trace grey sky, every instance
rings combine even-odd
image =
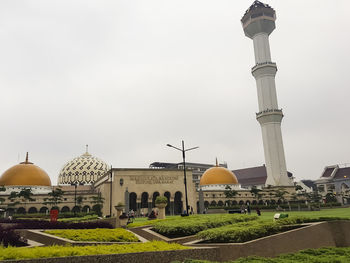
[[[200,145],[200,149],[188,153],[187,160],[193,162],[215,163],[215,156],[221,162],[226,161],[231,169],[262,165],[264,160],[260,127],[254,116],[258,108],[255,81],[249,70],[254,64],[253,41],[244,36],[240,21],[245,11],[253,1],[211,0],[188,0],[58,1],[36,0],[30,1],[2,0],[0,4],[0,142],[0,173],[23,160],[26,151],[30,151],[30,160],[48,172],[55,185],[60,168],[69,160],[83,153],[87,143],[91,153],[116,167],[147,167],[152,161],[181,162],[180,153],[165,146],[168,142],[179,147],[182,138],[188,147]],[[350,8],[350,2],[345,0],[329,1],[299,0],[267,1],[277,12],[276,29],[270,37],[272,58],[278,65],[276,82],[279,104],[286,115],[281,125],[288,169],[299,179],[319,177],[325,165],[350,162],[349,84],[350,40],[348,15]]]

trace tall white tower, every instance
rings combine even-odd
[[[252,69],[252,74],[255,78],[257,87],[259,110],[256,117],[261,126],[267,175],[266,185],[279,186],[288,186],[292,185],[292,181],[288,178],[287,174],[281,129],[281,123],[283,116],[282,109],[278,109],[277,97],[275,83],[275,77],[277,70],[276,63],[271,62],[271,57],[269,43],[269,36],[275,28],[275,19],[276,21],[275,11],[268,5],[255,0],[246,12],[241,20],[245,35],[253,40],[256,65]]]

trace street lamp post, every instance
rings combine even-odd
[[[187,187],[186,170],[185,156],[185,152],[188,151],[193,150],[198,148],[200,147],[194,147],[187,149],[185,149],[184,142],[182,139],[182,149],[181,149],[169,144],[167,144],[167,146],[173,148],[182,152],[183,162],[184,181],[185,188],[185,192],[186,208],[186,214],[189,215],[188,208],[188,200]]]

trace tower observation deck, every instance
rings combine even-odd
[[[290,186],[294,183],[288,178],[281,130],[281,122],[284,115],[282,111],[278,106],[276,89],[275,84],[275,77],[277,70],[276,63],[272,62],[269,43],[269,36],[275,28],[275,22],[276,18],[275,11],[268,5],[258,1],[254,1],[242,18],[241,21],[245,35],[253,40],[255,59],[255,66],[251,69],[252,74],[256,80],[258,99],[259,112],[256,113],[256,117],[261,126],[267,175],[266,185],[279,186]]]

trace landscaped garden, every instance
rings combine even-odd
[[[242,258],[232,261],[224,262],[227,263],[292,263],[296,262],[319,263],[348,263],[350,258],[350,247],[339,248],[333,247],[328,248],[312,249],[303,250],[296,253],[283,254],[275,258],[268,258],[252,256],[253,257]],[[201,260],[186,260],[181,263],[215,263],[211,261]],[[175,261],[171,263],[180,263],[180,261]]]
[[[138,238],[132,233],[124,229],[120,228],[114,229],[76,229],[54,230],[48,230],[44,232],[46,233],[75,241],[85,241],[108,242],[139,242]]]
[[[19,259],[44,258],[53,257],[83,256],[88,255],[118,254],[125,253],[147,252],[150,251],[154,251],[177,250],[189,249],[189,248],[178,244],[162,242],[160,241],[154,241],[152,242],[141,243],[122,245],[117,244],[111,245],[83,246],[84,248],[77,246],[53,246],[41,247],[25,248],[7,247],[9,248],[0,247],[0,260]]]
[[[244,214],[217,214],[193,215],[184,217],[172,216],[162,220],[148,220],[144,218],[137,218],[133,224],[128,225],[129,229],[143,225],[150,225],[154,231],[170,238],[194,235],[205,243],[241,243],[299,227],[304,223],[320,221],[341,219],[350,220],[350,208],[334,208],[320,211],[289,211],[283,212],[289,214],[288,218],[273,222],[273,215],[277,212],[263,212],[261,216]],[[125,229],[111,229],[110,225],[102,221],[82,222],[78,223],[66,222],[51,222],[44,220],[22,219],[5,220],[1,219],[1,223],[11,223],[12,227],[0,230],[3,244],[12,246],[23,245],[23,240],[12,230],[16,229],[46,229],[46,233],[76,241],[109,242],[138,242],[138,238]],[[28,248],[0,247],[0,260],[11,259],[39,258],[46,257],[93,255],[126,253],[135,252],[186,249],[186,247],[162,242],[147,242],[121,245],[95,246],[84,246],[84,249],[70,246],[57,246]],[[293,262],[287,261],[297,257],[312,263],[312,253],[323,253],[322,260],[331,253],[340,253],[340,255],[349,255],[349,251],[336,248],[314,252],[309,250],[288,256],[281,256],[275,259],[255,258],[243,259],[251,261],[234,261],[238,262]],[[203,261],[186,261],[190,262],[205,262]],[[316,261],[320,262],[333,262],[331,261]],[[333,261],[337,262],[347,262],[345,261]]]

